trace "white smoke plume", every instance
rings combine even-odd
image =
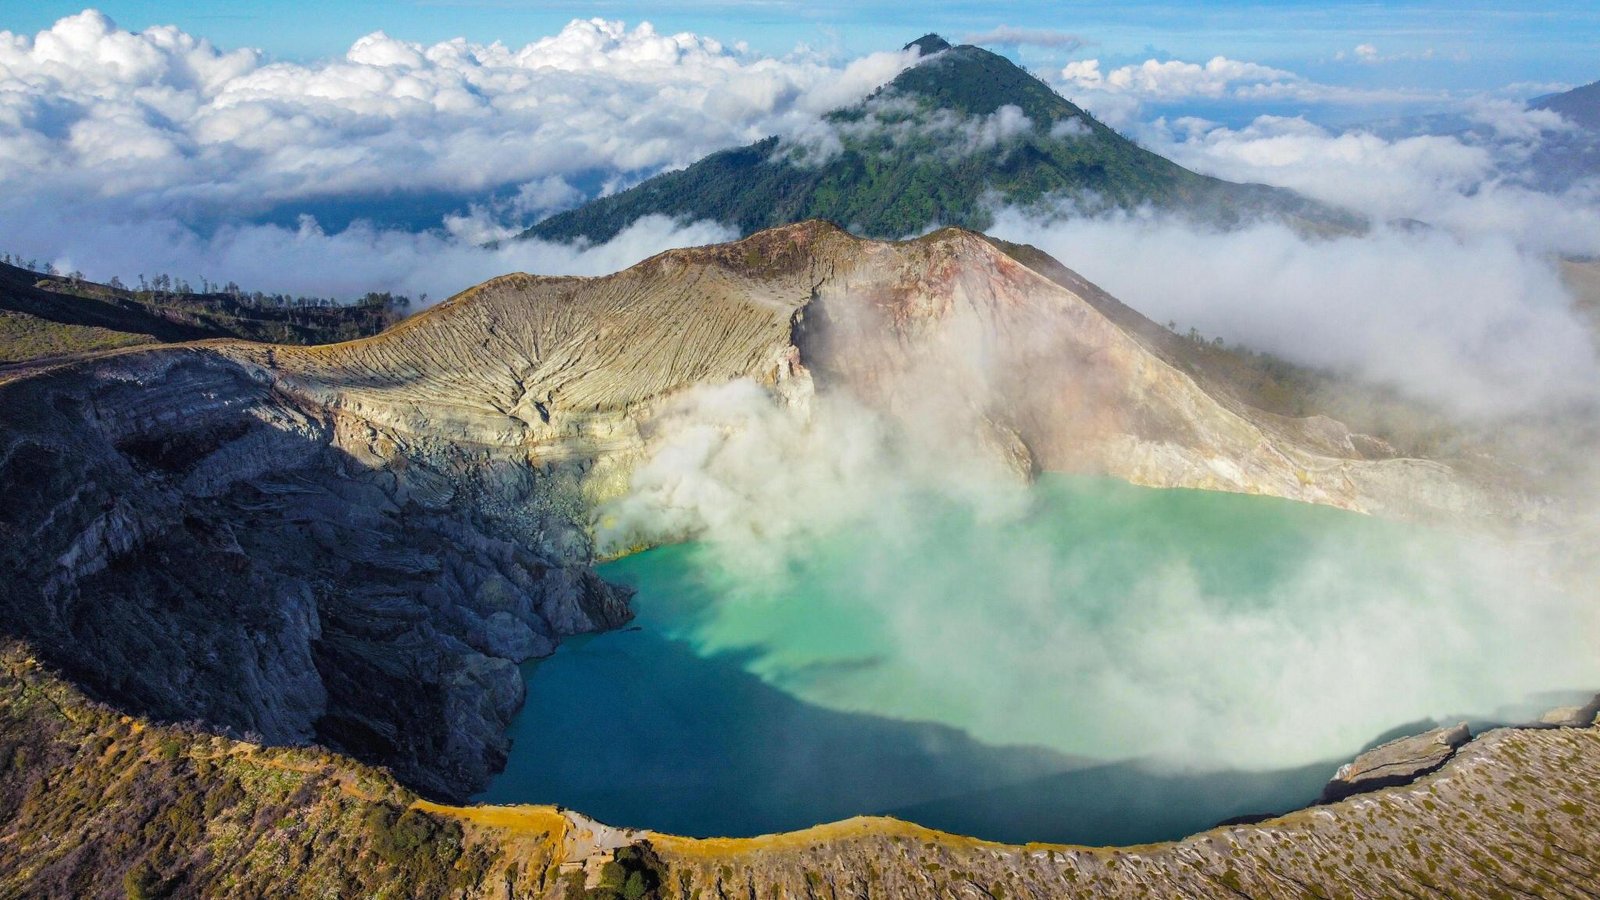
[[[1600,636],[1600,598],[1563,547],[1547,541],[1389,523],[1269,499],[1229,497],[1232,544],[1192,529],[1150,529],[1148,516],[1191,516],[1144,489],[1067,492],[1026,488],[997,464],[943,456],[924,437],[944,424],[889,420],[846,394],[821,394],[811,405],[783,403],[755,383],[739,382],[686,395],[659,423],[653,451],[634,475],[631,492],[601,511],[599,533],[616,551],[650,541],[698,539],[695,582],[714,585],[713,600],[674,632],[702,655],[734,654],[749,672],[807,702],[837,709],[953,725],[988,743],[1045,746],[1071,757],[1145,761],[1191,768],[1276,769],[1345,758],[1385,730],[1421,719],[1527,717],[1553,692],[1600,687],[1600,662],[1589,649]],[[1285,528],[1303,528],[1271,563],[1249,563],[1252,545]],[[1215,578],[1217,565],[1276,567],[1265,588]],[[797,637],[759,624],[794,621],[793,604],[814,604],[815,636]],[[1245,508],[1286,516],[1253,526]]]
[[[1013,210],[1000,214],[993,231],[998,236],[1039,246],[1150,318],[1307,365],[1398,389],[1409,396],[1473,417],[1521,413],[1594,401],[1600,378],[1594,339],[1549,254],[1525,247],[1506,235],[1454,235],[1445,231],[1379,227],[1363,236],[1311,240],[1280,224],[1264,224],[1233,231],[1209,230],[1175,218],[1136,215],[1043,222]]]

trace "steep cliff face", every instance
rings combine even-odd
[[[520,703],[523,687],[514,662],[549,652],[562,635],[615,626],[627,618],[625,597],[587,572],[585,546],[564,520],[528,506],[510,528],[479,496],[512,505],[538,491],[534,473],[456,452],[385,467],[361,461],[377,439],[365,424],[285,397],[255,373],[209,348],[173,348],[124,355],[5,386],[6,425],[0,471],[8,500],[0,514],[6,544],[0,605],[8,633],[27,637],[51,660],[99,695],[137,712],[175,720],[193,719],[276,743],[320,741],[394,768],[410,783],[449,797],[472,791],[504,762],[504,727]]]
[[[668,252],[608,278],[507,277],[485,283],[374,338],[320,348],[218,342],[125,351],[70,365],[0,376],[1,608],[5,628],[104,699],[161,719],[194,719],[279,744],[316,740],[395,769],[409,784],[450,797],[474,790],[503,762],[505,725],[522,698],[515,662],[548,653],[562,636],[618,625],[627,617],[625,597],[593,576],[588,514],[596,502],[625,490],[630,469],[651,450],[663,404],[697,386],[750,378],[801,408],[818,391],[846,391],[906,429],[919,448],[963,443],[1018,470],[1094,470],[1146,484],[1255,492],[1373,511],[1473,513],[1496,509],[1495,500],[1434,462],[1365,458],[1341,425],[1284,422],[1209,392],[1062,277],[1047,278],[981,236],[952,229],[904,244],[862,241],[824,223],[803,223],[722,246]]]
[[[1589,896],[1600,877],[1600,845],[1591,823],[1600,800],[1600,727],[1494,730],[1461,747],[1437,770],[1414,781],[1254,824],[1220,827],[1178,842],[1117,849],[988,843],[935,832],[891,819],[855,819],[788,834],[741,840],[695,840],[605,827],[573,812],[547,807],[457,807],[423,801],[385,774],[315,748],[268,748],[132,718],[82,697],[15,646],[0,647],[0,896],[413,896],[597,898],[818,897],[1150,897]]]

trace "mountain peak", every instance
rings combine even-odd
[[[936,33],[931,32],[903,46],[903,50],[918,48],[922,56],[928,56],[935,53],[951,49],[952,45]]]
[[[1005,57],[972,45],[951,48],[936,59],[904,70],[878,93],[883,94],[919,97],[935,108],[942,108],[965,115],[989,115],[1005,104],[1017,106],[1032,119],[1046,128],[1060,119],[1080,116],[1084,113],[1025,70]]]
[[[934,55],[911,65],[861,102],[826,113],[816,130],[797,136],[774,136],[753,144],[715,153],[685,169],[659,175],[629,189],[545,219],[523,235],[546,240],[609,240],[644,214],[723,222],[744,233],[811,218],[828,219],[864,236],[892,238],[925,231],[929,226],[957,225],[981,231],[993,224],[995,203],[1049,211],[1070,208],[1076,216],[1151,206],[1225,226],[1268,215],[1334,234],[1360,229],[1359,219],[1286,192],[1258,185],[1238,185],[1199,175],[1142,148],[1103,125],[1012,60],[974,45],[953,47],[934,33],[909,44]]]

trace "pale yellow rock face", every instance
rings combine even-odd
[[[663,404],[696,387],[749,378],[771,387],[776,401],[804,405],[815,391],[847,391],[927,440],[963,442],[1014,470],[1101,473],[1140,484],[1263,494],[1375,513],[1428,516],[1490,513],[1502,503],[1437,462],[1364,459],[1344,426],[1325,418],[1285,420],[1211,393],[1068,286],[1043,276],[980,235],[951,229],[899,244],[860,240],[824,223],[802,223],[725,245],[669,251],[613,276],[560,279],[511,274],[475,287],[375,338],[323,348],[217,345],[216,351],[252,367],[278,391],[370,426],[345,448],[359,455],[427,454],[448,444],[539,467],[577,461],[586,471],[576,494],[589,505],[625,492],[631,469],[648,454],[652,420]]]

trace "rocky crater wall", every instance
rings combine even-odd
[[[393,769],[409,784],[446,798],[477,790],[504,763],[506,725],[523,698],[517,662],[549,653],[563,636],[617,626],[628,618],[627,596],[591,573],[590,510],[626,489],[630,469],[650,451],[656,411],[692,388],[748,378],[801,406],[813,391],[844,390],[911,430],[937,422],[929,441],[966,442],[1025,475],[1040,469],[1101,472],[1144,484],[1257,492],[1366,510],[1482,511],[1489,498],[1436,462],[1364,459],[1334,422],[1314,442],[1207,392],[1062,281],[1049,280],[978,235],[952,230],[900,244],[861,241],[820,222],[766,231],[738,243],[669,252],[605,279],[503,277],[476,287],[374,338],[315,348],[215,342],[118,352],[64,367],[0,376],[0,610],[6,629],[100,698],[156,719],[189,720],[272,743],[320,742]]]
[[[207,348],[170,348],[129,355],[0,387],[7,424],[0,461],[0,528],[7,538],[0,606],[9,629],[93,692],[133,711],[169,720],[197,719],[232,733],[281,744],[317,741],[392,768],[407,782],[443,797],[465,796],[503,765],[507,725],[525,690],[515,663],[547,653],[566,635],[613,627],[628,619],[626,595],[591,574],[583,532],[532,499],[568,475],[461,450],[409,455],[371,425],[284,395],[261,373]]]

